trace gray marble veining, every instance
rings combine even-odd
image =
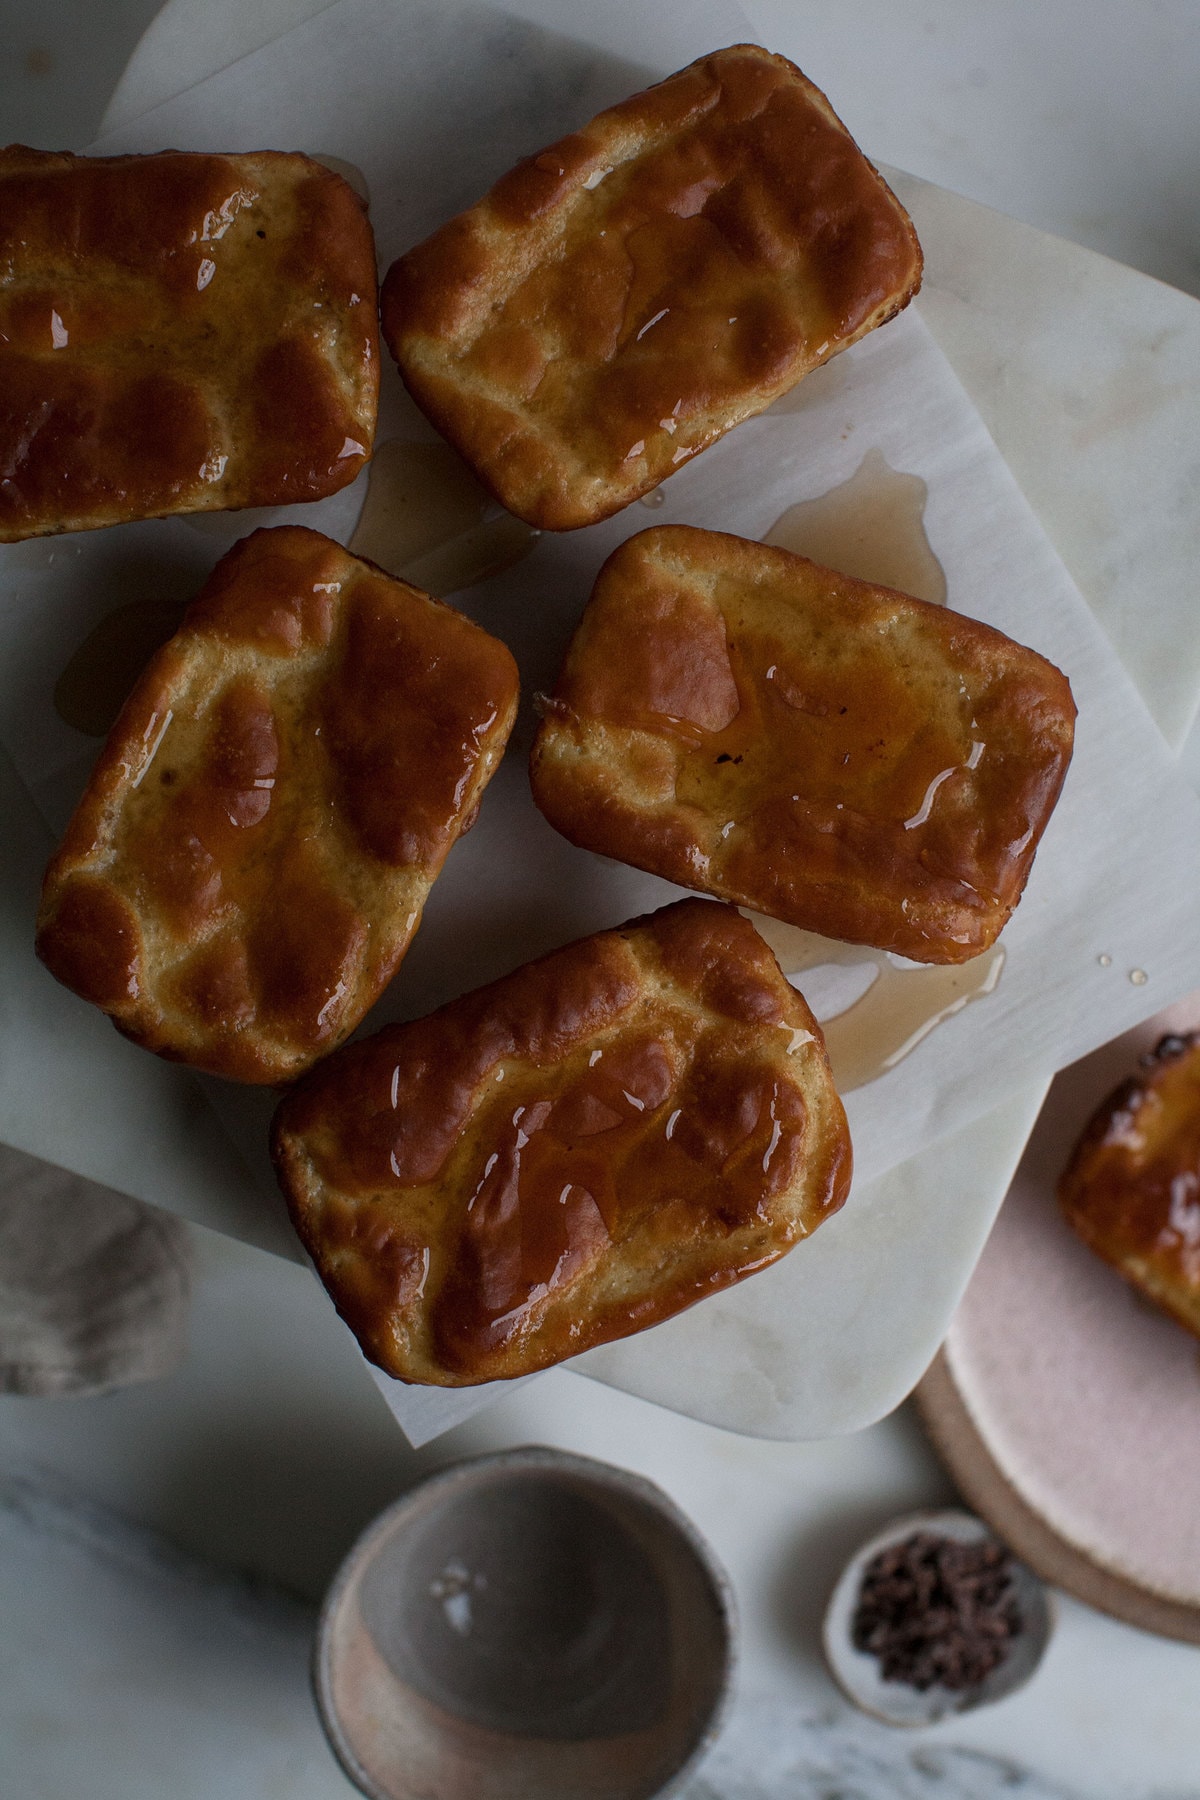
[[[11,1674],[0,1686],[0,1729],[13,1793],[87,1793],[91,1800],[135,1800],[151,1793],[167,1761],[175,1800],[228,1792],[228,1771],[238,1769],[237,1800],[347,1800],[353,1791],[336,1768],[320,1734],[308,1687],[308,1662],[317,1609],[273,1585],[206,1562],[88,1499],[63,1479],[24,1469],[0,1484],[0,1614],[6,1618]],[[1081,1800],[1075,1792],[1047,1781],[1026,1765],[950,1742],[919,1742],[859,1715],[841,1703],[790,1705],[785,1695],[743,1692],[737,1697],[726,1730],[680,1800]],[[1184,1800],[1157,1789],[1152,1800]]]

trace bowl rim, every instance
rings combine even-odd
[[[715,1702],[686,1758],[648,1800],[664,1800],[676,1793],[711,1749],[724,1727],[732,1704],[739,1661],[739,1627],[736,1600],[731,1580],[708,1540],[675,1500],[650,1478],[614,1463],[550,1446],[535,1444],[455,1459],[416,1481],[368,1523],[343,1557],[322,1601],[312,1644],[310,1678],[316,1708],[323,1731],[344,1773],[371,1800],[397,1800],[395,1793],[379,1786],[359,1761],[339,1718],[332,1691],[329,1644],[333,1624],[355,1580],[404,1515],[428,1510],[440,1491],[484,1485],[493,1479],[518,1474],[559,1477],[639,1503],[673,1531],[700,1570],[713,1598],[720,1634],[721,1664]]]
[[[829,1593],[821,1628],[821,1645],[827,1669],[839,1690],[858,1710],[899,1729],[919,1729],[990,1704],[997,1704],[1021,1690],[1034,1676],[1044,1657],[1059,1621],[1054,1593],[987,1520],[963,1507],[923,1508],[894,1517],[863,1541],[844,1562]],[[954,1703],[927,1718],[903,1716],[872,1704],[848,1684],[840,1654],[844,1646],[841,1633],[842,1613],[847,1595],[860,1581],[867,1564],[877,1552],[919,1531],[959,1538],[963,1541],[996,1541],[1008,1552],[1029,1595],[1037,1600],[1039,1619],[1029,1623],[1040,1639],[1034,1662],[1012,1686],[1001,1693],[990,1694],[969,1689]]]

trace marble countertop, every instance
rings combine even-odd
[[[600,1457],[650,1476],[673,1496],[710,1540],[735,1585],[743,1635],[737,1699],[724,1739],[687,1788],[692,1800],[1122,1800],[1181,1800],[1200,1791],[1194,1724],[1200,1704],[1200,1651],[1140,1634],[1063,1597],[1056,1634],[1037,1677],[1023,1692],[992,1708],[912,1734],[876,1725],[849,1709],[824,1671],[818,1646],[820,1616],[837,1571],[856,1546],[897,1513],[953,1502],[953,1492],[907,1408],[866,1431],[816,1444],[778,1444],[739,1438],[557,1370],[420,1451],[409,1450],[362,1373],[350,1342],[305,1270],[198,1229],[190,1355],[174,1376],[95,1400],[0,1400],[0,1742],[6,1746],[0,1794],[51,1800],[277,1800],[349,1800],[352,1792],[324,1747],[307,1692],[307,1656],[317,1599],[359,1529],[422,1472],[463,1456],[538,1441]]]
[[[816,1634],[823,1601],[844,1556],[891,1515],[953,1496],[907,1408],[851,1437],[806,1445],[737,1438],[558,1370],[421,1451],[408,1450],[307,1271],[198,1228],[191,1353],[176,1376],[95,1401],[0,1400],[0,1741],[12,1794],[138,1800],[143,1796],[324,1797],[351,1793],[325,1749],[307,1696],[306,1663],[313,1604],[358,1528],[423,1470],[464,1454],[538,1440],[608,1458],[659,1480],[709,1536],[737,1586],[745,1639],[739,1701],[725,1739],[689,1788],[687,1800],[783,1800],[820,1795],[1065,1796],[1134,1800],[1200,1793],[1200,1652],[1136,1633],[1066,1600],[1048,1659],[1029,1690],[992,1710],[910,1737],[862,1721],[839,1700],[820,1663]],[[978,330],[978,254],[1054,263],[1058,284],[1087,289],[1096,251],[1200,292],[1200,218],[1193,195],[1199,42],[1191,0],[1136,10],[1109,0],[983,5],[981,0],[857,0],[835,11],[786,0],[744,0],[756,30],[834,91],[851,127],[876,159],[917,172],[902,184],[939,275],[923,302],[933,328],[1085,593],[1116,595],[1136,654],[1138,594],[1152,592],[1165,521],[1151,497],[1136,566],[1104,557],[1104,483],[1131,479],[1079,436],[1099,417],[1133,433],[1132,467],[1148,403],[1117,367],[1103,392],[1081,366],[1049,432],[1031,429],[1019,395],[1055,373],[1039,366],[1041,284]],[[48,15],[2,0],[8,57],[0,69],[0,135],[59,147],[87,143],[154,0],[64,5]],[[1106,302],[1145,336],[1148,311],[1166,335],[1153,367],[1154,407],[1185,431],[1197,378],[1169,361],[1180,334],[1196,331],[1194,301],[1106,266]],[[280,0],[247,8],[266,34],[285,16]],[[949,188],[1013,216],[999,220],[955,199]],[[1165,522],[1175,536],[1200,531],[1194,514]],[[1052,244],[1027,226],[1075,239],[1077,250]],[[955,277],[971,261],[971,301]]]

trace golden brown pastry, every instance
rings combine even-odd
[[[739,422],[759,412],[813,369],[901,310],[919,287],[923,259],[910,219],[814,86],[788,61],[751,44],[719,51],[598,116],[582,129],[516,166],[477,204],[392,265],[381,293],[384,336],[416,401],[508,510],[541,529],[571,529],[604,518],[656,485]]]
[[[272,1151],[294,1223],[343,1317],[372,1362],[404,1381],[452,1387],[518,1376],[656,1323],[774,1261],[842,1204],[850,1181],[850,1144],[818,1025],[753,928],[732,909],[688,899],[646,918],[574,943],[420,1019],[348,1046],[313,1072],[279,1106]]]
[[[354,479],[372,452],[379,374],[374,246],[364,206],[344,180],[304,156],[265,152],[235,156],[176,153],[92,159],[13,146],[0,151],[0,541],[170,514],[307,501],[332,493]]]
[[[963,962],[991,945],[1017,904],[1070,762],[1075,711],[1067,680],[1051,663],[988,627],[940,607],[836,573],[785,550],[679,525],[648,530],[626,541],[602,568],[532,748],[534,800],[552,824],[576,844],[817,932],[938,964]]]
[[[500,760],[515,712],[519,679],[509,650],[462,615],[303,527],[257,531],[223,557],[172,639],[153,657],[121,712],[44,882],[37,951],[57,979],[110,1014],[119,1030],[151,1050],[233,1079],[266,1084],[294,1078],[349,1033],[390,980],[417,926],[428,891]]]
[[[1142,1062],[1142,1072],[1121,1085],[1102,1103],[1086,1127],[1059,1182],[1059,1199],[1069,1222],[1085,1243],[1151,1300],[1195,1334],[1200,1335],[1200,1034],[1166,1036]]]

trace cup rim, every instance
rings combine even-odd
[[[341,1561],[322,1602],[313,1641],[309,1676],[322,1729],[344,1773],[371,1800],[396,1800],[395,1794],[379,1786],[359,1761],[344,1730],[333,1697],[328,1646],[332,1627],[351,1587],[404,1513],[425,1510],[440,1490],[514,1474],[572,1478],[579,1484],[635,1501],[672,1529],[699,1567],[713,1598],[720,1631],[721,1662],[717,1692],[711,1711],[685,1759],[651,1798],[663,1800],[676,1793],[714,1744],[725,1725],[732,1702],[739,1657],[737,1607],[731,1580],[707,1539],[674,1499],[652,1480],[635,1471],[590,1456],[545,1445],[530,1445],[459,1458],[422,1477],[366,1525]]]

